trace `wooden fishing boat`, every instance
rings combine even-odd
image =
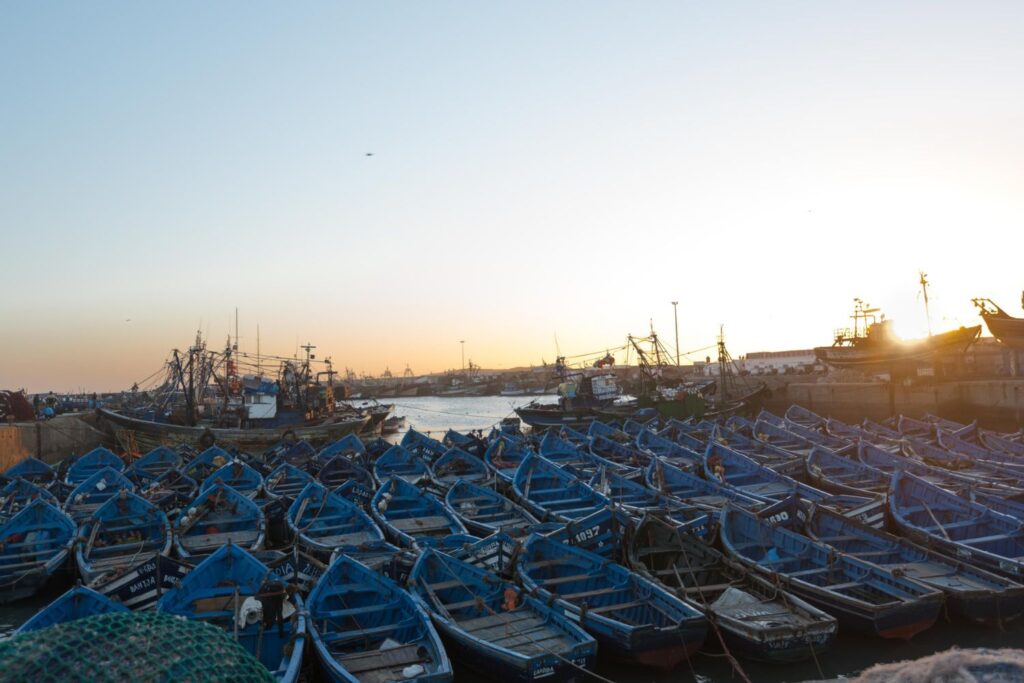
[[[589,452],[585,443],[581,445],[577,445],[557,435],[553,432],[548,432],[541,440],[538,451],[546,460],[581,477],[589,478],[599,471],[602,467],[616,467],[613,463],[601,459]]]
[[[123,472],[125,465],[122,459],[109,450],[103,447],[97,447],[76,459],[69,467],[65,476],[64,483],[71,487],[76,486],[92,476],[100,470],[108,468],[112,469],[116,472]]]
[[[565,409],[556,404],[543,404],[535,402],[515,409],[516,414],[522,421],[537,431],[553,428],[569,427],[584,429],[598,417],[593,408],[588,407],[569,409]]]
[[[591,454],[604,461],[612,463],[619,468],[636,470],[648,466],[652,457],[647,453],[634,446],[624,444],[606,436],[598,435],[591,437],[589,448]]]
[[[180,586],[163,595],[156,606],[159,611],[205,622],[223,629],[264,665],[276,680],[286,682],[299,680],[307,633],[307,620],[301,598],[288,592],[284,584],[274,580],[268,567],[239,546],[228,543],[201,562],[182,580]]]
[[[70,589],[40,610],[15,631],[16,636],[52,626],[102,614],[130,611],[125,607],[111,600],[106,596],[87,587],[79,585]]]
[[[171,469],[180,469],[184,463],[184,459],[180,453],[166,446],[158,446],[136,460],[128,469],[126,474],[140,483],[148,482],[158,478]]]
[[[699,649],[705,640],[709,623],[699,611],[677,598],[659,585],[595,554],[534,534],[525,543],[517,564],[518,573],[528,591],[565,614],[597,639],[602,653],[614,659],[670,670]]]
[[[837,336],[833,345],[829,347],[815,347],[814,352],[820,362],[842,369],[852,369],[868,372],[889,372],[893,366],[914,366],[933,362],[936,355],[953,355],[963,353],[980,336],[981,326],[964,327],[914,340],[898,340],[891,332],[890,321],[885,320],[873,324],[867,329],[866,336],[848,336],[841,334]]]
[[[559,543],[574,546],[621,564],[625,562],[625,541],[636,527],[633,518],[620,508],[604,507],[580,519],[567,522],[534,526],[533,531]]]
[[[580,519],[611,504],[608,498],[598,493],[567,471],[560,468],[550,461],[538,455],[530,454],[523,461],[517,470],[513,480],[513,490],[518,500],[533,516],[542,521],[555,521],[564,522]]]
[[[229,486],[239,493],[250,498],[255,498],[262,488],[264,481],[263,476],[254,468],[240,460],[234,460],[222,466],[207,477],[200,486],[200,492],[204,492],[219,483]]]
[[[888,492],[890,476],[882,471],[852,459],[838,455],[826,448],[818,446],[812,450],[806,461],[808,479],[812,485],[820,489],[846,495],[862,495],[867,494],[884,495]]]
[[[992,335],[1004,344],[1012,349],[1020,350],[1024,349],[1024,319],[1012,317],[990,299],[984,298],[975,298],[971,301],[979,309],[979,313]]]
[[[505,489],[510,489],[515,472],[522,461],[531,452],[506,436],[498,436],[490,445],[485,452],[483,459],[486,465],[494,472],[497,484]]]
[[[174,546],[179,557],[188,561],[196,562],[228,543],[249,551],[262,550],[266,532],[266,521],[262,511],[256,503],[227,485],[218,482],[200,494],[180,515],[174,524]]]
[[[986,430],[979,430],[979,440],[984,446],[993,451],[997,451],[1006,455],[1024,459],[1024,444],[1019,440],[1015,440],[1004,435]]]
[[[353,502],[368,512],[372,498],[376,491],[376,487],[372,484],[368,485],[356,480],[350,480],[344,482],[333,490],[334,493]]]
[[[293,587],[304,597],[308,595],[330,564],[297,546],[293,546],[290,550],[282,553],[280,559],[272,560],[260,558],[269,569],[271,578]]]
[[[647,513],[659,513],[676,518],[682,523],[699,515],[706,516],[706,512],[702,511],[695,507],[681,502],[645,484],[642,478],[637,480],[612,471],[602,470],[588,482],[591,488],[607,497],[613,503],[637,521]]]
[[[492,483],[494,475],[481,459],[460,448],[452,447],[444,454],[436,459],[430,466],[431,478],[446,491],[459,480],[486,486]]]
[[[347,482],[357,482],[371,491],[376,489],[376,484],[373,477],[369,471],[345,454],[338,454],[326,461],[320,469],[315,478],[329,488],[334,489]]]
[[[530,527],[538,523],[537,519],[524,508],[494,490],[460,479],[449,490],[445,498],[445,504],[470,532],[481,537],[504,531],[513,536],[525,535]]]
[[[913,459],[884,449],[863,441],[858,445],[857,456],[859,461],[891,476],[899,471],[907,472],[928,482],[952,490],[965,490],[971,488],[1000,491],[1005,490],[1005,484],[995,483],[972,476],[968,473],[955,471],[931,466],[917,459]]]
[[[292,502],[296,497],[314,478],[306,471],[292,464],[285,462],[276,467],[264,480],[264,490],[272,496],[282,497]]]
[[[402,446],[398,445],[391,448],[377,459],[373,466],[373,473],[378,483],[382,485],[392,477],[398,477],[409,483],[414,484],[429,477],[429,468],[427,462]]]
[[[170,515],[176,517],[178,511],[195,497],[198,492],[198,483],[177,469],[172,469],[165,472],[156,479],[150,482],[141,490],[140,495]]]
[[[442,440],[443,444],[449,447],[457,447],[473,455],[477,458],[482,458],[488,444],[480,438],[474,435],[467,435],[449,428]]]
[[[435,545],[446,536],[466,533],[466,529],[458,519],[440,500],[398,477],[392,477],[380,487],[371,502],[371,515],[390,537],[392,541],[401,547],[418,549]]]
[[[701,467],[704,446],[700,445],[699,452],[690,447],[684,446],[666,437],[660,435],[644,427],[636,436],[636,443],[638,447],[664,462],[684,470],[693,471]]]
[[[64,501],[63,509],[77,524],[81,524],[109,499],[117,495],[120,490],[125,489],[130,492],[135,492],[135,484],[118,471],[111,468],[103,468],[96,471],[88,478],[77,485]]]
[[[331,492],[319,483],[309,482],[295,498],[288,511],[288,523],[300,546],[312,554],[326,560],[336,550],[354,550],[365,546],[382,542],[384,535],[371,518],[356,504]]]
[[[651,488],[675,499],[704,510],[716,512],[728,501],[734,501],[747,509],[757,509],[765,506],[765,501],[759,498],[753,498],[732,487],[725,486],[715,481],[710,481],[656,459],[651,464],[645,472],[645,481]]]
[[[162,595],[177,586],[193,567],[191,565],[166,555],[155,555],[136,563],[122,573],[98,579],[92,587],[95,591],[134,611],[153,609]]]
[[[728,503],[721,515],[720,539],[727,553],[749,569],[761,573],[785,589],[837,618],[840,625],[886,638],[908,639],[933,625],[942,607],[943,597],[941,593],[895,573],[859,559],[835,552],[832,548],[786,528],[772,525],[752,514]]]
[[[403,437],[400,444],[406,450],[429,464],[441,456],[450,448],[438,440],[428,436],[414,429],[410,428]]]
[[[522,549],[522,537],[514,538],[505,532],[498,532],[469,545],[457,548],[449,548],[444,550],[445,554],[483,570],[509,580],[515,579],[515,561]]]
[[[428,549],[416,562],[409,580],[409,590],[426,608],[444,642],[449,655],[458,663],[490,679],[527,683],[539,679],[555,681],[575,681],[584,670],[594,667],[598,646],[594,639],[560,612],[523,593],[520,588],[472,565]]]
[[[317,458],[318,452],[308,441],[301,440],[297,441],[286,441],[273,449],[264,452],[262,460],[271,468],[276,468],[283,464],[289,464],[301,469],[308,469]]]
[[[727,650],[750,659],[773,662],[796,662],[819,656],[830,647],[839,629],[834,618],[721,554],[710,546],[659,517],[651,514],[641,521],[628,548],[629,566],[646,577],[661,584],[678,597],[694,605],[714,622]]]
[[[352,462],[365,468],[369,465],[370,460],[368,452],[362,440],[356,434],[350,434],[326,445],[317,453],[317,460],[324,464],[338,456],[342,456]]]
[[[1024,526],[1015,518],[997,513],[982,505],[933,485],[902,470],[893,475],[889,496],[889,509],[892,521],[904,536],[980,568],[1019,581],[1024,577]]]
[[[8,468],[2,475],[8,479],[22,479],[44,489],[50,489],[55,483],[57,479],[56,471],[49,465],[34,457],[29,456]]]
[[[183,473],[198,482],[202,482],[218,469],[234,459],[233,455],[219,446],[210,446],[186,463],[182,470]]]
[[[138,562],[169,553],[172,541],[170,524],[165,513],[142,497],[121,489],[116,496],[111,497],[88,518],[82,522],[80,532],[83,542],[76,547],[76,561],[80,575],[87,586],[103,582],[115,575],[122,573]]]
[[[324,674],[328,680],[339,683],[377,683],[405,680],[427,683],[442,683],[453,679],[453,670],[442,643],[425,610],[411,595],[387,578],[348,557],[340,556],[330,566],[310,595],[308,602],[312,640]]]
[[[784,415],[786,421],[812,429],[822,429],[826,426],[827,419],[797,404],[794,404],[789,407]]]
[[[63,567],[77,538],[77,526],[69,517],[54,506],[42,499],[35,499],[12,518],[0,526],[0,604],[5,604],[32,596],[58,571]]]
[[[21,510],[34,500],[41,499],[55,506],[60,506],[57,498],[48,490],[28,480],[16,478],[7,482],[0,490],[0,525],[12,518]]]
[[[915,580],[944,594],[947,608],[954,615],[978,622],[1000,625],[1021,615],[1024,610],[1024,586],[1007,579],[971,566],[960,561],[880,530],[868,527],[823,508],[812,506],[804,526],[810,537],[828,545],[847,556],[858,558]]]
[[[336,440],[347,434],[361,432],[371,420],[370,416],[327,418],[316,424],[263,428],[243,429],[177,425],[155,422],[131,417],[101,408],[98,413],[114,432],[130,432],[138,444],[145,448],[151,448],[161,445],[194,444],[207,442],[212,438],[216,443],[254,452],[259,452],[278,443],[286,436],[307,441],[315,445],[325,444]]]

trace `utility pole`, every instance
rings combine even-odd
[[[465,359],[464,348],[465,340],[460,340],[461,350],[461,365],[463,373],[465,372]]]
[[[928,329],[928,334],[930,338],[932,335],[929,306],[927,273],[920,271],[920,277],[919,282],[922,288],[925,309]]]
[[[676,362],[678,368],[680,364],[679,330],[677,312],[677,307],[678,301],[672,301],[673,309],[674,313],[675,331]]]

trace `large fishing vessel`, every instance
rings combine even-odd
[[[988,328],[989,332],[1001,342],[1014,349],[1024,350],[1024,318],[1012,317],[991,300],[986,298],[976,298],[971,301],[978,307],[980,315]],[[1024,307],[1024,294],[1022,294],[1022,307]]]

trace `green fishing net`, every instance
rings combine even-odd
[[[190,682],[209,681],[273,681],[272,677],[266,668],[223,630],[206,623],[155,612],[139,613],[111,613],[80,619],[20,635],[0,643],[0,681],[62,682],[69,681],[111,682],[158,681]]]

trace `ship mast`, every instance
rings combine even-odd
[[[928,331],[928,336],[931,337],[932,333],[929,307],[928,288],[927,273],[920,271],[919,272],[920,277],[919,282],[922,288]]]

